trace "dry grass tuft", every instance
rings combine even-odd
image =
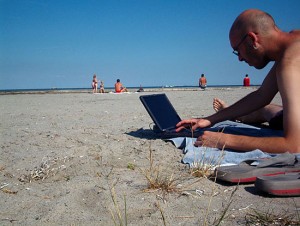
[[[223,150],[220,150],[221,155],[218,158],[212,155],[209,155],[205,143],[201,146],[206,150],[203,151],[202,156],[198,158],[199,160],[192,163],[191,165],[190,174],[193,176],[198,177],[202,177],[207,178],[211,177],[214,173],[215,168],[220,165],[224,157],[224,152],[225,144],[222,149]],[[219,140],[217,140],[213,142],[215,142],[215,145],[217,148]],[[224,129],[220,130],[222,131],[218,131],[221,133],[223,133]],[[198,159],[196,157],[196,155],[194,159]]]
[[[209,178],[213,176],[216,167],[220,166],[220,164],[224,156],[224,149],[222,149],[221,151],[220,149],[221,156],[217,158],[213,156],[212,156],[209,158],[206,157],[206,151],[203,152],[201,160],[197,161],[199,162],[194,162],[191,166],[190,173],[192,176],[199,177]]]
[[[254,209],[252,209],[251,212],[246,214],[245,219],[245,224],[248,225],[259,225],[257,226],[264,225],[278,225],[285,226],[296,225],[300,225],[300,221],[299,214],[298,212],[294,213],[290,213],[287,211],[279,215],[275,214],[271,211],[270,210],[266,211],[265,212]]]
[[[60,158],[48,158],[46,157],[42,159],[42,162],[39,167],[36,167],[32,170],[31,170],[29,174],[23,174],[19,177],[19,181],[24,182],[31,183],[32,181],[43,180],[48,179],[46,178],[52,177],[59,173],[61,171],[66,169],[66,162],[70,160],[69,159],[68,157]],[[69,180],[69,176],[65,176],[65,180]]]
[[[149,151],[150,155],[149,156],[149,168],[145,169],[140,169],[140,170],[145,177],[148,183],[147,189],[145,189],[145,191],[156,190],[160,190],[163,192],[169,193],[174,192],[179,192],[181,189],[178,188],[179,183],[179,179],[174,177],[174,173],[169,173],[164,169],[165,170],[160,169],[160,166],[154,163],[153,155],[153,151],[150,146]]]
[[[209,178],[213,175],[215,166],[213,165],[206,164],[202,164],[192,168],[190,170],[190,174],[195,177],[200,177]]]

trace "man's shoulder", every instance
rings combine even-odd
[[[300,44],[300,30],[294,30],[290,32],[290,42],[288,46],[288,48],[296,46],[298,46],[299,48]]]
[[[291,40],[287,46],[284,52],[283,58],[291,60],[294,60],[299,61],[300,59],[300,32],[299,35],[298,35]]]

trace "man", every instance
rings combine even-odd
[[[203,75],[205,74],[202,74],[199,80],[199,86],[201,89],[205,89],[207,85],[207,81],[205,76]]]
[[[274,121],[278,123],[282,120],[283,129],[284,133],[283,137],[255,137],[236,135],[205,131],[202,136],[198,137],[195,143],[196,146],[204,145],[209,147],[228,148],[241,151],[249,151],[257,149],[270,153],[281,153],[285,152],[296,153],[300,153],[300,103],[299,105],[300,91],[299,87],[300,81],[300,31],[283,32],[276,26],[272,17],[268,14],[259,10],[252,9],[245,11],[238,16],[234,22],[230,30],[229,37],[231,45],[234,49],[233,53],[237,55],[240,61],[245,61],[249,66],[253,66],[258,69],[262,69],[271,61],[275,62],[273,66],[265,78],[260,88],[243,98],[239,101],[232,105],[219,111],[212,115],[201,119],[192,119],[184,120],[178,123],[176,131],[180,131],[185,127],[192,126],[192,129],[208,127],[220,121],[236,119],[242,117],[256,117],[257,121],[262,120]],[[281,96],[283,105],[279,106],[269,105],[278,91]]]
[[[120,79],[117,79],[117,82],[115,84],[115,91],[116,93],[127,92],[127,91],[126,87],[123,87],[122,82],[121,84]]]

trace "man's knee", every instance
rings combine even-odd
[[[265,117],[268,122],[272,119],[278,115],[282,114],[282,110],[283,110],[282,106],[273,104],[269,104],[271,105],[268,105],[264,107],[264,111],[263,113]]]

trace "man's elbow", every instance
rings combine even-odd
[[[300,141],[296,140],[297,139],[293,139],[291,140],[290,140],[286,143],[288,143],[287,147],[287,151],[290,153],[300,153]]]
[[[300,146],[293,148],[289,150],[290,153],[299,154],[300,154]]]

